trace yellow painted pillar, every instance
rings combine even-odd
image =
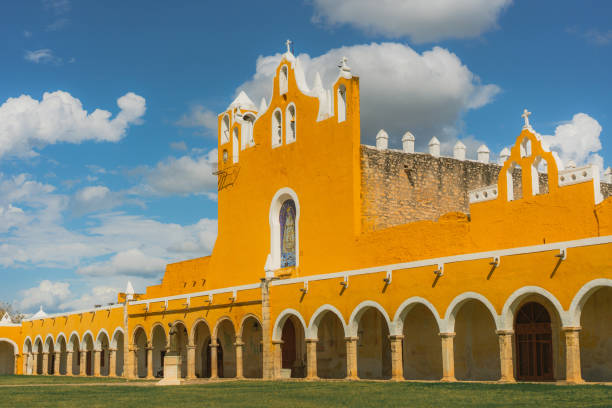
[[[500,377],[500,382],[515,382],[513,363],[513,337],[514,333],[513,330],[500,330],[495,333],[497,333],[499,342],[500,360],[500,366],[501,370]]]
[[[566,355],[566,381],[569,383],[583,383],[584,381],[581,374],[580,351],[579,338],[581,327],[563,327],[563,332],[565,333]]]
[[[67,375],[72,376],[73,374],[73,356],[74,352],[72,351],[68,351],[67,354],[66,374]]]
[[[281,379],[282,359],[282,345],[285,343],[281,340],[272,340],[273,350],[273,366],[274,370],[273,379]]]
[[[97,349],[93,351],[93,376],[98,377],[100,377],[101,367],[100,354],[101,356],[101,350]]]
[[[442,348],[443,377],[440,381],[447,382],[452,382],[456,381],[454,374],[454,355],[453,342],[455,335],[454,331],[453,333],[440,333]]]
[[[307,359],[307,374],[306,378],[312,380],[318,378],[317,373],[317,353],[316,349],[318,341],[318,339],[306,339]]]
[[[49,366],[49,362],[50,354],[47,352],[43,352],[42,365],[42,375],[48,375]]]
[[[23,375],[27,375],[28,373],[28,366],[31,355],[30,353],[23,353]]]
[[[404,336],[402,335],[389,335],[390,342],[391,354],[391,366],[392,375],[391,379],[395,381],[400,381],[404,379],[403,366],[403,359],[402,355],[403,351],[402,343]]]
[[[147,378],[151,379],[154,378],[153,367],[153,348],[149,344],[145,349],[147,365]]]
[[[59,352],[55,352],[54,366],[53,370],[53,374],[57,376],[61,375],[60,371],[61,353]]]
[[[187,345],[187,379],[195,379],[196,377],[196,345],[192,344],[188,344],[190,345]]]
[[[87,375],[86,370],[86,364],[87,352],[85,351],[81,351],[80,354],[79,374],[81,376],[85,376]]]
[[[357,351],[357,347],[358,337],[345,337],[346,353],[346,362],[347,372],[346,379],[354,380],[358,380]]]
[[[236,352],[236,378],[240,378],[238,379],[244,378],[243,371],[243,347],[244,343],[242,341],[241,336],[236,336],[236,342],[234,343]]]
[[[108,351],[109,351],[109,376],[111,377],[115,377],[116,375],[116,355],[117,349],[110,348]]]

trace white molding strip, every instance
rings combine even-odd
[[[107,311],[110,309],[120,308],[123,307],[123,304],[115,304],[111,305],[103,306],[96,308],[86,309],[82,310],[72,311],[64,313],[50,314],[42,318],[26,318],[22,319],[23,322],[27,322],[34,321],[50,319],[61,317],[67,317],[71,315],[75,315],[94,312],[98,312]]]
[[[436,266],[453,263],[483,259],[550,251],[558,250],[558,251],[587,246],[592,246],[612,243],[612,235],[590,238],[530,246],[505,249],[436,258],[407,262],[326,274],[313,275],[296,278],[270,281],[271,286],[289,285],[299,283],[348,277],[353,276],[377,273],[428,266]],[[173,300],[189,299],[197,297],[202,297],[225,293],[231,293],[260,288],[262,283],[254,283],[245,285],[229,287],[178,295],[134,301],[129,301],[129,305],[136,305],[166,302]],[[54,318],[78,314],[108,310],[108,308],[124,307],[123,303],[110,306],[47,316],[43,319]],[[42,319],[23,319],[23,321],[34,321]]]
[[[591,238],[530,246],[459,255],[393,264],[367,268],[333,273],[309,276],[275,281],[271,282],[271,286],[287,285],[309,281],[323,280],[383,272],[429,266],[435,266],[452,263],[483,259],[550,251],[612,243],[612,235],[607,236]]]

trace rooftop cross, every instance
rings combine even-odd
[[[291,53],[291,49],[292,41],[288,39],[286,40],[287,52],[290,53]]]
[[[530,114],[531,116],[531,112],[530,112],[526,109],[524,109],[524,111],[522,115],[521,115],[524,119],[525,123],[524,128],[528,128],[531,127],[528,118]]]

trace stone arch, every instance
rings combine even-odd
[[[146,349],[148,346],[148,342],[147,333],[144,327],[138,324],[134,329],[132,333],[132,342],[134,349],[136,363],[134,368],[136,376],[142,378],[147,377],[147,354]]]
[[[196,347],[195,352],[195,375],[199,378],[208,378],[211,376],[210,357],[211,350],[210,348],[212,331],[207,320],[203,318],[199,318],[193,323],[189,342]]]
[[[95,363],[94,358],[95,342],[95,338],[93,334],[89,329],[82,335],[81,348],[81,353],[85,353],[85,374],[89,376],[94,375],[94,365]],[[83,371],[83,368],[80,369]]]
[[[295,103],[292,102],[287,105],[285,112],[285,118],[286,122],[285,124],[286,134],[285,139],[286,137],[285,143],[288,144],[296,141],[297,131],[297,112]]]
[[[34,341],[34,346],[35,360],[33,364],[33,372],[42,376],[43,372],[43,346],[44,348],[42,337],[39,335],[37,335]]]
[[[358,305],[353,311],[349,320],[349,336],[358,338],[356,347],[357,361],[357,374],[359,378],[366,379],[382,379],[391,377],[391,347],[389,337],[391,330],[391,322],[385,309],[379,304],[373,301],[367,300]]]
[[[88,351],[92,351],[93,350],[95,346],[95,342],[93,333],[89,330],[87,330],[83,335],[81,342],[81,347],[86,350]]]
[[[281,342],[280,369],[280,374],[281,378],[302,378],[306,376],[306,331],[308,327],[300,313],[294,309],[285,309],[278,315],[273,328],[272,340],[276,342]]]
[[[23,367],[23,373],[26,375],[32,375],[34,371],[33,348],[32,341],[30,337],[26,336],[23,347],[23,354],[24,358],[23,359],[24,366]]]
[[[95,347],[95,351],[99,353],[97,356],[94,352],[94,358],[100,358],[99,359],[100,371],[100,375],[104,376],[108,376],[110,373],[109,361],[110,337],[107,331],[104,328],[100,329],[96,338]]]
[[[270,237],[270,263],[265,266],[273,270],[281,268],[281,232],[279,216],[283,203],[288,200],[293,200],[295,207],[295,267],[299,266],[300,230],[299,222],[300,220],[300,203],[297,195],[295,191],[287,186],[278,190],[275,194],[271,202],[269,213]]]
[[[186,378],[188,374],[188,351],[187,351],[189,343],[189,334],[186,323],[182,320],[176,320],[171,323],[170,327],[176,329],[177,340],[177,344],[178,352],[181,357],[181,370],[180,375],[182,378]]]
[[[566,324],[573,326],[580,326],[582,308],[588,300],[590,296],[598,290],[605,287],[612,287],[612,279],[606,279],[602,278],[593,280],[583,285],[574,297],[570,305],[568,318]]]
[[[62,339],[67,345],[67,339],[64,333],[63,332],[59,332],[55,340],[55,342],[59,344]]]
[[[570,322],[566,312],[564,312],[563,307],[553,294],[542,288],[537,286],[526,286],[517,290],[510,295],[503,306],[500,321],[500,329],[507,330],[513,330],[515,314],[524,299],[530,296],[538,295],[549,301],[554,308],[555,315],[560,319],[563,326],[567,326]]]
[[[494,307],[484,296],[474,292],[466,292],[456,297],[448,307],[445,318],[445,329],[447,333],[455,332],[454,342],[453,340],[455,375],[458,380],[496,380],[500,379],[501,367],[499,349],[499,342],[496,332],[499,326],[499,319]]]
[[[305,321],[302,316],[297,310],[288,308],[290,309],[284,309],[278,316],[275,322],[273,329],[272,340],[275,341],[280,341],[282,336],[282,328],[287,319],[293,316],[302,324],[304,331],[306,331],[308,327]]]
[[[153,376],[157,378],[163,378],[164,358],[166,354],[166,349],[168,345],[168,338],[164,325],[158,321],[152,325],[150,336],[151,341],[150,342],[152,357],[151,359],[153,364],[152,371]]]
[[[337,316],[342,325],[345,337],[349,337],[349,330],[346,324],[341,312],[335,307],[329,304],[326,304],[321,306],[315,311],[311,317],[308,327],[307,331],[307,335],[309,339],[318,339],[317,333],[319,325],[326,312],[329,312]]]
[[[55,342],[52,334],[48,334],[45,338],[43,349],[43,352],[48,352],[46,353],[53,352],[53,350]]]
[[[240,339],[242,343],[242,372],[244,377],[249,378],[263,378],[263,351],[262,347],[263,341],[263,332],[260,319],[255,314],[248,314],[243,317],[240,326]],[[241,362],[237,361],[237,364]]]
[[[0,375],[11,375],[16,374],[16,367],[15,365],[19,351],[17,344],[13,340],[6,338],[0,338]]]
[[[110,345],[110,337],[107,331],[103,328],[101,328],[98,333],[97,337],[96,338],[95,347],[99,350],[101,349],[102,345],[102,341],[104,340],[102,336],[105,336],[107,343],[107,345]]]
[[[442,329],[442,321],[437,310],[433,304],[424,298],[420,297],[412,297],[405,300],[397,309],[393,319],[393,324],[392,326],[394,330],[391,334],[393,335],[397,335],[401,334],[403,330],[404,320],[406,316],[414,307],[418,305],[422,305],[431,311],[432,314],[436,321],[439,333]]]
[[[236,376],[236,362],[235,343],[237,331],[233,320],[228,316],[223,316],[217,320],[213,333],[213,339],[217,345],[217,375],[221,378],[230,378]]]
[[[78,351],[80,348],[81,341],[78,332],[74,331],[70,334],[70,335],[68,339],[68,351]],[[77,346],[77,350],[73,350],[75,345]]]
[[[221,141],[220,145],[228,143],[230,139],[229,131],[230,123],[229,115],[225,114],[222,119],[221,124],[221,133],[220,137]]]
[[[273,111],[272,115],[271,132],[271,141],[272,147],[277,147],[282,145],[283,129],[283,125],[282,112],[279,107]]]
[[[308,339],[317,339],[316,348],[316,360],[317,375],[322,378],[345,378],[347,374],[347,364],[345,338],[348,337],[348,328],[340,311],[332,305],[327,304],[318,308],[312,316],[310,322]]]
[[[583,379],[588,382],[612,382],[612,367],[610,363],[612,359],[612,328],[609,323],[612,315],[612,279],[596,279],[585,284],[578,292],[571,303],[569,312],[572,322],[572,326],[581,327],[579,337],[581,371]]]
[[[60,360],[59,365],[59,374],[66,375],[69,371],[69,367],[67,367],[68,360],[67,359],[68,343],[65,334],[61,331],[56,338],[56,348],[57,348],[56,352],[59,352],[59,356]]]
[[[441,325],[441,329],[445,332],[453,332],[455,328],[455,320],[457,312],[459,311],[462,305],[471,300],[476,300],[482,303],[490,312],[495,324],[497,330],[500,330],[500,319],[492,303],[484,296],[475,292],[466,292],[459,295],[452,300],[446,311],[444,319]]]
[[[396,334],[403,335],[402,345],[403,365],[403,374],[405,379],[414,380],[439,380],[443,375],[442,360],[442,349],[440,335],[442,321],[435,306],[425,299],[420,297],[411,297],[403,302],[398,308],[395,314],[394,319]]]
[[[121,327],[117,327],[113,332],[111,340],[111,349],[114,350],[115,356],[115,372],[110,374],[118,376],[123,376],[124,367],[125,333],[124,329]]]
[[[373,308],[379,311],[384,318],[387,324],[387,327],[390,333],[395,331],[393,327],[394,323],[390,319],[385,309],[381,305],[373,301],[367,300],[362,302],[354,308],[352,313],[349,319],[348,330],[348,334],[353,337],[358,335],[357,331],[360,319],[367,310],[369,308]]]
[[[279,73],[279,94],[282,95],[288,92],[288,66],[285,64],[280,68]]]
[[[543,288],[536,286],[527,286],[519,289],[512,293],[506,301],[502,309],[501,319],[502,323],[501,329],[514,331],[517,312],[525,305],[530,302],[535,302],[544,307],[547,311],[550,317],[550,323],[552,331],[552,360],[553,377],[557,379],[565,378],[565,345],[565,339],[561,328],[568,325],[568,313],[564,311],[562,306],[555,296]],[[518,369],[519,362],[516,355],[514,356],[515,366]],[[517,337],[515,333],[514,340],[514,348],[516,348]]]
[[[68,339],[67,350],[71,355],[71,359],[72,363],[68,365],[67,369],[67,373],[74,375],[78,375],[80,372],[80,361],[81,341],[79,333],[74,330],[70,335]]]

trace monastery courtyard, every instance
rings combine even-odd
[[[108,378],[17,376],[2,376],[0,380],[0,387],[3,397],[2,406],[19,407],[63,407],[84,406],[95,408],[121,406],[126,408],[153,405],[163,399],[185,408],[203,406],[204,395],[207,407],[301,407],[398,407],[402,406],[419,407],[437,407],[441,406],[468,407],[477,405],[483,407],[513,406],[530,407],[554,406],[559,407],[608,407],[612,398],[612,387],[603,385],[563,385],[526,383],[512,384],[408,382],[326,381],[286,381],[270,382],[266,381],[200,380],[178,387],[157,387],[154,381],[129,381],[119,378]]]

